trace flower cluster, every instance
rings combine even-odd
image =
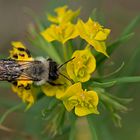
[[[62,63],[72,58],[74,59],[66,64],[66,67],[59,71],[62,73],[57,80],[53,81],[56,85],[54,86],[48,83],[44,84],[46,85],[41,85],[40,90],[47,96],[54,96],[61,101],[62,101],[67,111],[71,111],[74,110],[77,116],[84,116],[92,113],[99,114],[97,107],[99,101],[98,94],[94,89],[87,89],[89,88],[83,89],[83,84],[89,81],[91,77],[96,68],[96,60],[93,54],[93,50],[97,51],[97,53],[102,53],[102,55],[108,56],[106,50],[106,46],[105,42],[110,32],[110,29],[105,28],[97,22],[90,18],[85,22],[81,19],[77,19],[78,14],[79,16],[80,10],[75,11],[71,10],[66,6],[55,9],[55,15],[48,14],[48,19],[51,23],[49,27],[46,28],[40,33],[44,40],[49,43],[58,42],[60,51],[61,52],[60,56],[63,60]],[[13,83],[13,90],[18,93],[18,94],[23,100],[31,105],[35,102],[37,96],[36,89],[31,81],[26,81],[22,82],[18,81],[15,85]],[[14,59],[14,56],[18,56],[17,60],[33,60],[33,58],[25,54],[21,56],[21,52],[18,49],[19,46],[25,48],[22,43],[17,42],[13,43],[14,49],[10,53],[10,57]],[[80,47],[80,43],[73,45],[73,40],[77,38],[80,41],[84,41],[85,46]],[[29,88],[27,91],[27,85]]]
[[[26,81],[24,80],[17,81],[19,80],[15,81],[12,81],[12,88],[15,93],[17,93],[17,94],[23,101],[24,102],[28,103],[27,109],[32,105],[35,103],[37,93],[37,89],[33,87],[33,81],[29,80]],[[29,53],[29,52],[24,45],[20,42],[12,42],[12,47],[14,48],[10,51],[10,55],[9,58],[12,59],[19,61],[20,63],[28,61],[32,61],[34,60],[32,56]],[[21,79],[25,78],[26,77],[22,75],[18,78]],[[27,51],[22,51],[25,50]],[[26,78],[28,78],[27,76]]]
[[[98,22],[94,21],[90,18],[89,18],[87,22],[82,21],[82,19],[78,19],[78,21],[74,20],[78,15],[79,14],[79,10],[75,11],[69,10],[67,10],[67,6],[63,6],[65,7],[60,7],[55,10],[55,11],[57,15],[55,16],[50,15],[49,14],[48,19],[53,23],[43,31],[42,30],[41,34],[47,42],[57,41],[61,43],[63,47],[63,49],[67,49],[68,50],[63,52],[66,53],[70,53],[68,49],[66,48],[69,41],[70,41],[78,37],[85,40],[87,44],[82,50],[76,50],[76,46],[71,46],[73,51],[74,49],[72,56],[71,54],[71,58],[75,58],[73,60],[69,62],[66,66],[66,70],[68,77],[74,82],[64,87],[59,91],[58,91],[58,89],[55,90],[51,87],[49,91],[46,85],[44,88],[47,94],[51,93],[51,95],[56,95],[57,99],[58,97],[58,93],[59,95],[59,99],[63,101],[63,103],[68,111],[75,109],[75,114],[79,116],[82,116],[93,113],[97,114],[99,113],[97,109],[98,101],[98,95],[94,90],[94,89],[91,91],[87,91],[87,89],[83,90],[82,87],[82,83],[86,82],[90,79],[93,72],[95,71],[96,67],[96,60],[94,56],[90,47],[90,45],[94,47],[96,51],[102,53],[107,56],[105,41],[110,33],[110,29],[104,28]],[[48,92],[52,90],[56,92],[56,94],[55,94],[51,92]],[[63,92],[59,94],[59,92]],[[66,55],[65,53],[64,56]]]

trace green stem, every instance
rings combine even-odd
[[[67,52],[67,48],[65,44],[63,44],[63,51],[64,57],[64,61],[67,61],[68,57]]]
[[[76,129],[76,122],[77,118],[72,114],[70,115],[71,123],[71,127],[69,135],[69,140],[74,140],[75,139]]]
[[[94,140],[98,140],[98,139],[97,135],[96,130],[93,123],[92,116],[88,116],[87,118],[90,130],[91,130],[92,138]]]
[[[68,54],[69,60],[72,56],[73,52],[73,47],[69,41],[68,44]]]
[[[2,124],[8,115],[18,109],[22,107],[23,105],[23,103],[19,104],[9,109],[4,113],[0,119],[0,124]]]

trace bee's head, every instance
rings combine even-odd
[[[58,79],[59,76],[58,71],[58,66],[56,62],[51,59],[49,59],[49,75],[48,79],[51,81],[53,81],[57,79]]]
[[[59,75],[61,75],[65,77],[65,78],[69,80],[66,76],[59,72],[59,69],[63,66],[70,61],[72,61],[74,58],[71,59],[58,66],[58,64],[54,61],[52,59],[48,59],[49,63],[49,78],[47,78],[51,81],[55,81],[54,80],[58,79]]]

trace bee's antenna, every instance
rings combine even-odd
[[[59,69],[64,65],[69,62],[73,60],[75,57],[74,57],[70,59],[57,67],[57,69]]]
[[[73,83],[73,81],[63,74],[61,73],[59,73],[59,74],[68,80],[72,83]]]

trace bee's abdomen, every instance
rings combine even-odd
[[[22,71],[20,70],[20,66],[17,62],[16,64],[16,61],[8,59],[2,59],[4,60],[0,60],[0,80],[3,81],[13,81],[17,79],[21,74]]]

